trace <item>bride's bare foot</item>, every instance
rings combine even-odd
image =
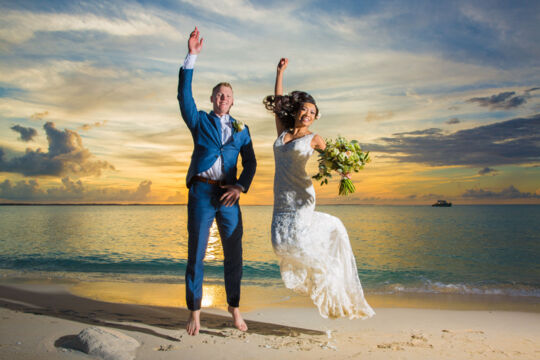
[[[235,327],[240,330],[245,332],[248,328],[247,325],[243,319],[239,309],[238,307],[234,307],[228,306],[228,311],[232,314]]]
[[[200,328],[200,310],[196,310],[198,311],[191,311],[186,326],[187,333],[192,336],[198,335]]]

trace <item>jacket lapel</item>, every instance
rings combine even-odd
[[[235,123],[236,121],[231,115],[230,118],[232,129],[232,135],[233,141],[236,140],[238,133],[236,129],[235,128]]]
[[[213,124],[215,127],[217,131],[216,134],[216,138],[218,141],[218,143],[221,147],[222,143],[222,136],[221,121],[219,117],[212,111],[209,114]]]

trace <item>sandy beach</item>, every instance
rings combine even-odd
[[[373,302],[377,315],[370,320],[329,320],[321,318],[313,307],[272,307],[252,309],[244,313],[249,329],[245,334],[233,328],[231,319],[225,311],[218,308],[204,309],[201,335],[194,337],[187,336],[184,329],[187,312],[186,308],[101,301],[76,295],[68,291],[66,286],[46,284],[0,284],[0,359],[73,359],[96,358],[70,348],[66,344],[84,329],[95,326],[120,332],[136,340],[140,345],[132,355],[137,359],[172,359],[187,358],[210,359],[507,359],[536,359],[540,357],[540,314],[534,304],[519,310],[455,310],[442,305],[439,310],[433,305],[420,308],[409,305],[398,307],[380,299]]]

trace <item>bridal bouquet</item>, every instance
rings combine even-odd
[[[317,150],[319,153],[319,173],[312,177],[317,180],[321,180],[321,185],[328,184],[328,178],[332,178],[331,171],[337,171],[341,176],[339,191],[339,195],[347,195],[356,191],[355,187],[350,178],[352,171],[357,172],[362,169],[366,163],[370,162],[369,152],[363,152],[357,140],[349,141],[340,136],[334,140],[326,140],[326,146],[325,150]]]

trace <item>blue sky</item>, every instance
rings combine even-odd
[[[285,77],[286,91],[301,89],[314,95],[323,115],[312,129],[326,138],[342,135],[359,140],[367,149],[371,146],[374,161],[356,178],[360,190],[345,201],[363,203],[428,203],[437,195],[463,203],[488,202],[540,202],[539,176],[540,50],[538,43],[540,2],[457,1],[445,2],[417,1],[230,1],[188,0],[183,1],[100,2],[36,1],[0,2],[0,150],[0,201],[102,201],[183,202],[187,199],[184,181],[191,149],[191,138],[179,115],[176,94],[177,71],[186,53],[187,36],[196,24],[206,41],[197,62],[193,91],[199,108],[210,110],[209,91],[217,81],[231,81],[235,90],[235,104],[230,113],[249,124],[260,164],[252,192],[243,198],[245,203],[270,203],[273,174],[272,144],[275,137],[273,118],[262,108],[262,98],[273,91],[275,67],[280,57],[289,57],[290,64]],[[344,202],[337,195],[336,184],[317,189],[320,203]],[[461,148],[460,157],[476,159],[457,161],[453,152],[445,162],[444,146]],[[36,134],[23,141],[21,129],[34,129]],[[435,152],[442,153],[435,162],[425,160]],[[61,147],[64,153],[50,152]],[[59,134],[56,141],[49,134]]]

